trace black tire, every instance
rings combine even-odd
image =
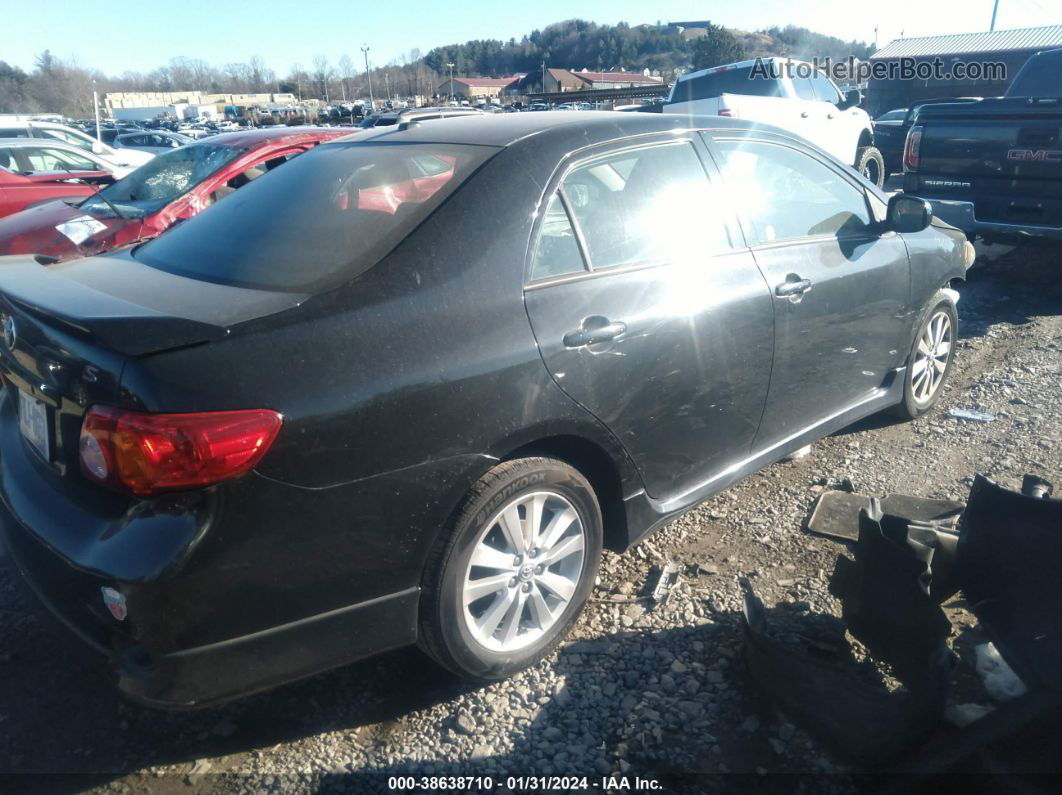
[[[883,156],[877,148],[872,146],[857,148],[854,169],[879,188],[883,187],[886,178],[886,174]]]
[[[581,612],[594,585],[601,554],[603,531],[601,512],[595,492],[585,477],[567,463],[547,457],[529,457],[504,462],[493,468],[472,487],[449,532],[439,539],[429,556],[423,579],[420,605],[418,642],[422,649],[440,664],[463,678],[479,681],[498,681],[535,664],[550,653],[569,631]],[[544,491],[555,493],[567,500],[575,510],[582,524],[584,539],[582,564],[575,591],[553,624],[537,641],[515,651],[501,652],[487,648],[474,637],[466,624],[462,594],[472,554],[488,523],[503,506],[524,495]]]
[[[918,326],[907,362],[902,401],[892,408],[892,413],[903,419],[912,420],[926,413],[937,403],[946,383],[953,364],[958,332],[958,319],[955,304],[945,292],[939,291],[933,297],[920,317]],[[919,375],[915,366],[919,356],[919,344],[930,325],[942,313],[946,315],[949,325],[949,347],[943,371],[937,384],[927,398],[920,399],[917,393],[918,385],[915,380]]]

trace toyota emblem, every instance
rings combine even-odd
[[[15,345],[17,337],[16,325],[14,317],[5,314],[0,316],[2,320],[3,332],[3,338],[6,348],[13,349]]]

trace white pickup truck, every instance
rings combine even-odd
[[[782,58],[765,58],[724,65],[683,75],[675,83],[663,108],[664,113],[734,117],[771,124],[797,134],[854,168],[880,188],[884,180],[884,164],[881,154],[873,145],[873,128],[869,115],[858,107],[858,91],[843,95],[829,77],[805,63]]]

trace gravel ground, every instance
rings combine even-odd
[[[0,583],[0,772],[20,775],[18,786],[49,791],[384,791],[388,775],[522,775],[547,773],[587,775],[592,787],[612,773],[655,779],[672,792],[728,788],[740,777],[799,772],[816,791],[854,791],[846,766],[763,703],[742,670],[738,576],[750,577],[773,620],[838,632],[839,605],[826,586],[842,546],[801,530],[817,494],[848,479],[863,494],[905,493],[962,499],[978,470],[1013,488],[1030,471],[1062,484],[1062,298],[1057,277],[1062,249],[1029,245],[1010,251],[990,246],[960,291],[961,342],[956,366],[939,410],[919,421],[902,425],[877,416],[815,444],[808,457],[771,466],[682,517],[624,556],[606,553],[597,590],[569,642],[539,666],[503,683],[477,689],[453,680],[412,649],[396,652],[217,709],[192,713],[161,713],[130,705],[24,610],[5,571]],[[955,700],[989,704],[972,673],[972,646],[984,638],[957,601],[947,607],[958,657]],[[648,596],[661,565],[670,558],[682,566],[680,579],[666,605],[654,606]],[[994,422],[974,423],[948,417],[951,408],[967,408],[994,414]]]

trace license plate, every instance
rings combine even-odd
[[[44,403],[19,390],[19,426],[24,437],[45,460],[50,460],[49,435],[47,417],[47,409]]]

